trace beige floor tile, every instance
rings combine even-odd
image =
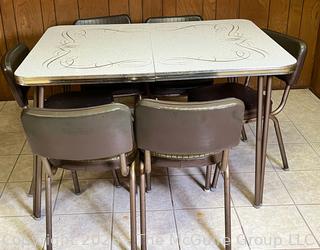
[[[290,194],[292,198],[296,204],[320,204],[320,190],[319,186],[320,180],[320,171],[302,171],[292,172],[279,172],[280,177]]]
[[[112,213],[108,213],[106,214],[90,214],[68,215],[58,215],[54,216],[53,221],[53,248],[59,250],[95,250],[110,249],[111,243]]]
[[[172,204],[169,186],[168,180],[168,176],[156,176],[152,178],[152,190],[146,194],[146,202],[147,210],[168,210],[172,209]],[[126,179],[121,179],[122,187],[115,189],[114,206],[114,212],[127,212],[130,210],[129,195],[129,181]],[[137,199],[137,210],[139,210],[139,196],[140,190],[139,190],[136,197]],[[137,188],[139,189],[139,185]]]
[[[9,182],[28,181],[32,181],[33,173],[33,156],[31,155],[20,155],[13,171],[10,177]],[[62,169],[58,169],[57,173],[54,175],[53,180],[60,180],[62,175]],[[44,173],[43,175],[43,181],[44,179]]]
[[[113,185],[111,180],[101,179],[95,180],[80,180],[81,194],[76,196],[74,193],[73,182],[70,180],[63,180],[60,187],[55,209],[55,214],[87,213],[104,212],[111,212],[113,205]]]
[[[93,171],[87,170],[89,171],[83,171],[79,170],[78,172],[77,170],[78,178],[79,179],[84,179],[82,180],[91,179],[112,179],[112,172],[110,171]],[[72,179],[71,171],[67,170],[64,171],[63,179]],[[119,176],[122,174],[118,173]]]
[[[170,176],[171,187],[172,191],[174,208],[209,208],[222,207],[224,206],[223,191],[223,183],[224,182],[220,181],[216,190],[212,192],[213,191],[207,192],[203,191],[204,177],[200,175],[194,175],[190,176]]]
[[[0,155],[20,154],[20,152],[25,142],[25,137],[23,133],[16,133],[0,132],[0,144],[1,142],[0,149]]]
[[[21,249],[32,250],[36,249],[41,250],[43,247],[45,239],[45,220],[43,219],[40,221],[35,220],[30,216],[23,217],[6,217],[0,218],[0,225],[1,223],[0,232],[0,250],[14,250]]]
[[[32,154],[31,148],[30,147],[28,142],[27,140],[22,150],[21,154],[28,154],[28,155]]]
[[[234,174],[234,172],[231,176],[231,189],[232,199],[235,206],[251,206],[254,202],[255,173],[240,173]],[[272,172],[266,172],[265,177],[264,192],[263,205],[281,205],[294,204],[288,193],[277,174],[278,173]]]
[[[281,206],[273,207],[263,206],[258,209],[251,207],[246,207],[236,208],[240,218],[240,221],[243,227],[245,235],[246,235],[251,249],[307,249],[319,247],[300,214],[295,206]]]
[[[206,167],[205,166],[203,167],[196,167],[182,168],[184,169],[178,168],[170,168],[168,169],[169,175],[189,175],[187,176],[194,175],[201,175],[205,176]]]
[[[2,112],[0,114],[0,132],[2,132],[23,133],[23,129],[20,118],[20,114],[6,114]]]
[[[319,134],[320,121],[314,121],[312,122],[299,122],[295,123],[296,126],[300,132],[306,139],[309,142],[320,142],[320,132]]]
[[[253,146],[238,146],[231,150],[229,164],[231,173],[232,172],[255,172],[255,147]],[[270,163],[268,159],[266,161],[266,171],[274,171],[274,170],[271,163]]]
[[[33,202],[33,198],[27,195],[31,182],[18,182],[16,183],[8,183],[4,190],[0,200],[0,216],[21,216],[32,215]],[[52,187],[52,199],[54,203],[57,193],[59,182],[53,182]],[[45,213],[45,201],[44,184],[43,182],[42,203],[42,215],[46,214]]]
[[[148,211],[147,214],[147,243],[148,249],[163,250],[171,249],[173,250],[177,250],[179,249],[176,231],[173,214],[173,211]],[[130,249],[130,226],[129,220],[130,218],[128,213],[114,213],[114,219],[112,248],[112,250],[119,249]],[[140,248],[140,242],[138,237],[138,245]],[[138,218],[138,227],[139,229],[139,215]]]
[[[320,169],[320,157],[309,144],[285,144],[285,148],[288,162],[290,170],[305,170]],[[282,169],[283,165],[278,145],[268,145],[268,157],[271,162],[276,170],[283,171]]]
[[[289,121],[281,121],[280,124],[281,131],[284,143],[306,143],[306,141],[299,131],[297,129],[293,123]],[[268,144],[278,144],[277,139],[273,123],[271,120],[269,123]],[[255,123],[250,123],[250,125],[255,135]]]
[[[6,103],[6,101],[0,101],[0,112],[1,112],[3,108]]]
[[[8,101],[8,103],[7,101],[1,110],[1,113],[6,114],[13,114],[20,115],[20,114],[22,110],[18,105],[16,101]]]
[[[10,174],[15,164],[18,157],[18,155],[11,155],[9,156],[0,156],[0,182],[5,182],[7,181]]]
[[[311,144],[313,148],[318,154],[320,157],[320,143],[311,143]]]
[[[225,236],[224,223],[224,208],[219,208],[217,209],[179,210],[175,212],[176,214],[180,245],[182,250],[201,250],[224,249]],[[235,212],[232,209],[232,249],[249,249],[247,245],[239,222]]]
[[[319,243],[320,241],[320,205],[301,205],[297,207],[308,224]]]

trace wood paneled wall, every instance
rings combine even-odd
[[[297,87],[307,87],[311,85],[312,76],[320,17],[320,0],[0,0],[0,55],[3,55],[7,49],[12,47],[18,42],[23,42],[32,47],[48,27],[61,24],[72,24],[76,19],[95,16],[112,15],[123,13],[129,14],[134,22],[140,22],[151,16],[197,14],[201,15],[206,19],[244,18],[252,20],[261,27],[268,28],[293,35],[301,38],[307,42],[309,47],[308,54],[302,76]],[[2,75],[0,73],[0,99],[12,99],[11,95],[5,83]]]

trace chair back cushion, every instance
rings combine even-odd
[[[55,109],[48,109],[30,108],[23,110],[21,117],[22,123],[29,143],[34,154],[48,158],[64,160],[89,160],[106,158],[121,155],[119,154],[130,152],[133,148],[133,139],[132,116],[129,108],[122,104],[113,103],[110,104],[87,108],[59,110]]]
[[[79,19],[74,22],[74,25],[90,25],[109,24],[130,24],[131,22],[131,20],[129,16],[125,14],[120,15],[108,16],[90,18],[84,19]]]
[[[186,103],[184,102],[173,102],[145,99],[139,102],[136,108],[135,115],[135,124],[137,145],[140,149],[167,154],[193,154],[214,153],[235,146],[239,143],[244,113],[244,105],[239,99],[232,98],[215,101]]]
[[[155,17],[151,17],[149,18],[144,22],[149,23],[161,23],[178,22],[196,21],[200,21],[203,20],[201,16],[195,15],[188,15],[184,16],[173,16]]]
[[[265,29],[264,28],[264,32],[269,36],[294,57],[296,58],[297,62],[295,71],[291,74],[287,75],[282,75],[276,76],[281,80],[282,80],[288,85],[294,85],[298,80],[300,76],[302,70],[306,55],[307,51],[307,46],[305,42],[297,38],[288,35],[273,31]]]
[[[18,45],[8,51],[7,52],[4,56],[1,61],[1,67],[4,74],[6,80],[13,96],[17,102],[20,107],[26,107],[28,104],[27,93],[29,89],[29,87],[18,85],[15,79],[14,73],[15,71],[29,53],[29,49],[23,44],[18,44]]]

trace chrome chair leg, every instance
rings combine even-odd
[[[221,172],[218,164],[221,164],[220,163],[216,164],[213,180],[211,185],[211,189],[215,189],[217,186],[218,180],[220,173]]]
[[[114,168],[112,171],[113,181],[114,179],[114,184],[116,187],[120,187],[121,186],[118,174],[116,170]]]
[[[33,196],[34,194],[35,183],[34,182],[34,178],[32,178],[32,181],[28,192],[28,196]]]
[[[146,173],[146,190],[147,192],[151,191],[151,173]]]
[[[52,201],[51,182],[51,176],[49,176],[46,172],[45,175],[45,193],[46,211],[46,249],[48,250],[52,250]]]
[[[228,156],[228,152],[227,150],[223,152],[225,154],[222,165],[223,170],[224,174],[224,192],[225,220],[225,249],[227,250],[231,250],[231,209],[230,190],[230,177],[229,173]]]
[[[145,186],[146,182],[146,178],[144,164],[143,162],[140,162],[140,226],[141,236],[140,234],[141,240],[141,250],[145,250],[147,249],[146,238],[146,200],[145,196],[146,188]]]
[[[135,166],[136,162],[135,161],[131,164],[130,169],[130,222],[131,242],[131,250],[136,250],[137,248],[137,238],[136,219],[136,183]]]
[[[278,119],[274,115],[270,115],[270,119],[273,121],[276,134],[278,142],[278,144],[282,160],[284,170],[288,170],[289,168],[289,167],[286,154],[281,131]]]
[[[242,126],[241,135],[241,140],[244,142],[248,140],[247,137],[247,136],[244,125]]]
[[[39,157],[38,156],[34,156],[34,163],[33,176],[33,180],[35,187],[34,186],[33,205],[33,217],[36,219],[40,219],[41,217],[41,201],[42,181],[42,163]]]
[[[211,180],[212,176],[212,169],[213,167],[214,166],[210,165],[206,167],[205,185],[204,190],[205,191],[207,192],[210,191]]]
[[[75,194],[79,195],[81,192],[80,186],[77,173],[75,170],[72,170],[71,173],[73,181],[74,186],[74,190]]]

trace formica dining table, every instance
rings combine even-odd
[[[75,25],[55,26],[48,29],[15,72],[16,78],[19,84],[34,87],[34,106],[42,108],[44,100],[44,90],[46,86],[64,85],[121,83],[145,82],[161,85],[162,81],[173,80],[219,78],[249,76],[257,76],[258,106],[256,124],[255,186],[255,197],[254,206],[258,207],[262,204],[266,158],[268,130],[272,87],[272,76],[292,73],[296,65],[296,60],[252,22],[248,20],[238,19],[222,20],[170,23],[146,24],[129,24],[74,26]],[[41,164],[35,155],[34,160],[34,181],[35,185],[33,206],[34,217],[39,218],[41,214]]]

